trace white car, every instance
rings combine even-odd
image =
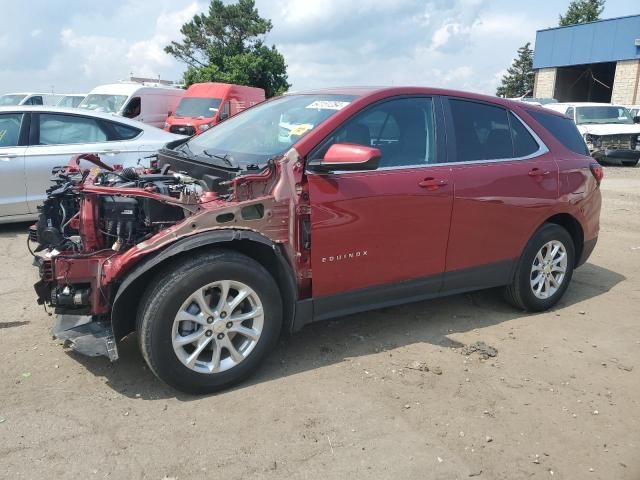
[[[574,120],[587,145],[592,156],[601,162],[622,164],[626,166],[635,166],[640,158],[640,124],[634,123],[634,117],[627,107],[602,103],[585,103],[554,103],[545,105],[545,107],[562,113]]]
[[[27,92],[22,93],[11,93],[0,95],[0,107],[6,106],[29,105],[57,105],[64,95],[58,94]]]
[[[113,115],[62,107],[30,106],[0,107],[0,223],[5,223],[35,219],[38,213],[37,207],[46,197],[45,190],[51,186],[50,178],[53,167],[66,165],[72,155],[97,152],[104,163],[133,166],[140,162],[146,166],[150,160],[144,158],[155,153],[167,143],[187,137],[169,133],[154,127]]]

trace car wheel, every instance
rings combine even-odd
[[[546,223],[533,236],[528,243],[518,263],[512,284],[507,287],[505,293],[506,299],[516,307],[529,311],[543,311],[553,306],[564,294],[571,280],[575,263],[575,248],[572,238],[564,228],[555,224]]]
[[[137,325],[139,344],[143,355],[150,368],[159,378],[180,391],[196,394],[213,392],[240,382],[254,372],[278,339],[282,322],[282,306],[278,287],[274,279],[262,265],[247,256],[232,251],[218,250],[174,263],[159,275],[148,289],[139,311]]]

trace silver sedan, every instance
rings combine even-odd
[[[156,152],[167,143],[184,137],[166,132],[157,128],[118,116],[68,108],[41,106],[16,106],[12,107],[0,107],[0,224],[37,218],[37,206],[45,199],[45,191],[50,185],[51,170],[55,167],[67,164],[71,156],[83,153],[98,153],[105,163],[132,166],[139,162],[147,164],[146,157]]]

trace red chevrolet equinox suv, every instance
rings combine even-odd
[[[136,331],[140,348],[151,370],[164,381],[184,392],[211,392],[238,382],[257,369],[282,332],[294,332],[308,323],[372,309],[490,287],[504,287],[505,297],[516,308],[538,312],[552,307],[567,290],[573,273],[590,255],[598,238],[602,169],[590,156],[573,122],[563,115],[531,105],[498,98],[442,89],[401,87],[329,89],[281,96],[248,109],[197,137],[168,144],[149,164],[135,168],[111,168],[90,151],[55,170],[54,183],[29,235],[41,278],[35,286],[39,302],[52,306],[58,317],[52,333],[81,353],[118,359],[118,341]]]

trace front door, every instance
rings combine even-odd
[[[25,170],[25,146],[19,146],[23,113],[1,113],[0,118],[0,217],[29,214],[26,199]]]
[[[438,163],[443,153],[440,135],[436,137],[435,100],[429,97],[409,98],[404,97],[377,104],[356,115],[336,131],[310,155],[310,159],[320,158],[332,143],[355,143],[379,148],[383,154],[377,171],[339,172],[328,174],[308,173],[311,208],[311,240],[312,294],[315,299],[371,288],[373,304],[397,303],[409,296],[418,296],[439,290],[443,272],[452,203],[453,187],[450,176],[450,166]],[[406,280],[407,288],[394,295],[393,290]],[[381,289],[385,291],[381,294],[374,293]]]

